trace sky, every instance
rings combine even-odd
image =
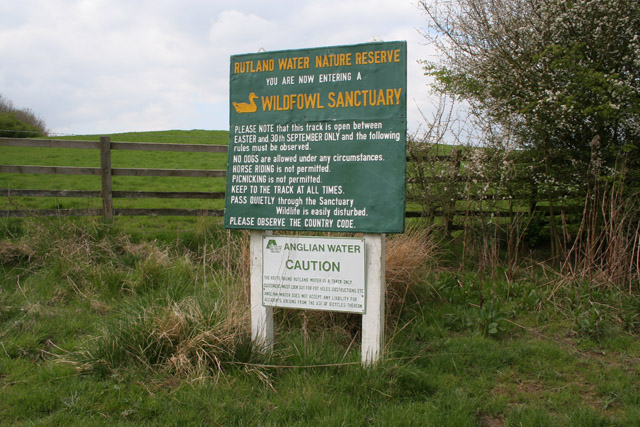
[[[420,33],[427,21],[416,0],[303,0],[291,1],[233,0],[0,0],[0,93],[18,108],[29,108],[44,120],[53,135],[89,134],[178,129],[227,130],[229,125],[229,60],[231,55],[256,52],[260,49],[271,51],[364,43],[376,37],[385,41],[406,40],[408,47],[408,130],[418,132],[435,103],[419,60],[434,58]]]

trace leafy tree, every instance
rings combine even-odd
[[[427,74],[435,76],[438,90],[464,99],[471,105],[473,113],[484,118],[486,123],[515,135],[521,147],[534,149],[536,158],[546,164],[546,176],[563,176],[565,182],[568,165],[579,174],[573,174],[579,182],[590,161],[593,142],[598,141],[605,163],[612,164],[622,151],[636,163],[640,156],[640,2],[636,0],[421,0],[420,4],[428,16],[428,29],[423,34],[439,49],[440,59],[426,63]]]
[[[29,109],[19,109],[15,108],[12,102],[0,94],[0,136],[4,137],[25,138],[41,136],[47,135],[48,131],[43,120],[37,117],[35,113]]]

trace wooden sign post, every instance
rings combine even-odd
[[[273,311],[273,307],[264,306],[262,302],[262,275],[263,235],[272,235],[272,231],[264,231],[252,230],[250,233],[250,255],[251,263],[250,286],[251,322],[251,335],[253,344],[259,351],[266,352],[272,350],[274,342]]]
[[[368,366],[376,363],[382,358],[384,345],[384,330],[385,324],[384,320],[385,308],[385,234],[365,234],[365,238],[367,266],[366,276],[367,282],[367,287],[366,302],[367,310],[362,319],[362,361],[363,365]]]

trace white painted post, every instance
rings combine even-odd
[[[367,366],[373,365],[382,359],[384,346],[385,312],[385,234],[365,234],[366,268],[366,312],[362,317],[362,365]]]
[[[272,231],[262,231],[252,230],[250,233],[250,253],[251,263],[250,282],[251,290],[250,294],[251,312],[251,329],[252,343],[256,349],[263,352],[267,352],[273,350],[274,337],[273,314],[273,307],[264,307],[262,303],[262,265],[263,255],[262,253],[263,235],[272,235]]]

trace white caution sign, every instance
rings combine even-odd
[[[357,313],[361,314],[365,313],[365,246],[364,239],[356,238],[327,238],[292,236],[263,236],[262,247],[263,260],[262,295],[262,302],[264,306]]]

